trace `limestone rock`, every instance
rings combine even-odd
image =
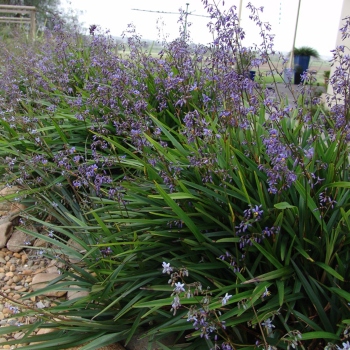
[[[43,334],[47,334],[55,331],[56,330],[58,329],[52,328],[40,328],[36,334],[39,335]]]
[[[34,248],[35,247],[47,248],[49,245],[50,244],[46,241],[40,238],[36,238],[33,244]]]
[[[37,291],[41,289],[46,287],[50,282],[60,276],[58,273],[37,273],[33,278],[31,284],[33,291]],[[64,291],[58,291],[52,290],[54,291],[50,291],[43,293],[43,295],[51,297],[61,297],[63,296],[68,292]]]
[[[5,220],[0,220],[0,248],[4,248],[6,245],[12,233],[13,228],[12,223],[12,222],[7,219],[3,219]]]
[[[46,268],[46,273],[53,273],[57,274],[59,273],[59,269],[55,266],[51,266]]]
[[[13,199],[7,199],[3,198],[5,197],[12,194],[20,192],[21,188],[17,186],[13,186],[11,187],[3,187],[0,191],[0,213],[17,213],[24,210],[27,207],[21,203],[17,202]]]
[[[74,249],[80,253],[82,254],[86,253],[86,250],[78,243],[72,239],[69,239],[67,243],[68,246]],[[69,257],[69,261],[74,264],[81,262],[81,259],[80,259],[73,257]]]
[[[13,252],[17,253],[21,251],[25,248],[25,245],[32,245],[34,241],[34,238],[20,230],[16,229],[15,229],[7,243],[7,249]],[[36,231],[34,227],[29,227],[28,229],[33,230],[31,231]]]
[[[89,293],[87,290],[77,290],[82,288],[80,286],[72,285],[68,287],[74,289],[67,292],[67,299],[70,300],[84,297],[90,294]]]

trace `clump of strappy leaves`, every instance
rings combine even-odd
[[[244,47],[244,31],[239,24],[236,9],[221,10],[214,2],[202,1],[210,17],[209,29],[216,39],[209,46],[191,44],[187,31],[171,43],[163,42],[163,50],[156,57],[146,48],[132,26],[127,28],[125,44],[118,44],[109,35],[92,26],[88,37],[68,31],[60,24],[34,44],[25,43],[22,51],[15,47],[0,58],[2,65],[0,85],[1,131],[1,173],[7,187],[17,186],[17,191],[2,200],[15,200],[27,205],[18,228],[49,243],[43,253],[61,264],[61,276],[44,290],[87,290],[88,295],[75,300],[64,301],[48,309],[22,309],[23,315],[38,317],[36,324],[20,324],[24,337],[11,343],[42,343],[23,347],[27,349],[54,347],[60,349],[87,343],[85,350],[120,341],[127,343],[140,332],[164,348],[213,349],[274,349],[311,348],[346,349],[350,316],[349,270],[350,250],[349,142],[348,57],[341,46],[334,51],[334,60],[340,67],[330,79],[339,100],[330,98],[325,108],[311,92],[313,75],[305,73],[299,95],[290,100],[260,83],[264,75],[283,76],[283,56],[277,65],[270,28],[260,20],[261,10],[249,5],[252,20],[258,25],[263,42],[259,47]],[[55,328],[54,333],[32,336],[34,328]],[[18,326],[0,328],[0,334],[18,331]],[[251,80],[248,69],[257,71],[257,81]],[[349,18],[341,33],[349,34]],[[39,295],[40,291],[23,295],[23,299]]]

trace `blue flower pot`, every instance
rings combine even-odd
[[[295,72],[294,79],[294,84],[300,84],[301,82],[301,75],[308,69],[310,60],[310,56],[295,56],[294,59],[294,68]]]
[[[250,76],[250,78],[253,82],[254,81],[256,73],[256,71],[251,71],[249,72]]]

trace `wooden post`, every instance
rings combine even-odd
[[[35,14],[36,14],[35,10],[32,10],[30,14],[30,39],[33,40],[35,39],[36,27],[36,21]]]
[[[33,6],[27,6],[7,5],[0,5],[0,13],[18,14],[25,15],[29,15],[30,17],[31,18],[25,17],[0,17],[0,23],[26,23],[30,24],[30,31],[29,35],[30,39],[34,40],[35,38],[36,26],[35,16],[36,8]]]
[[[300,9],[301,0],[298,1],[298,6],[296,20],[294,31],[293,42],[293,44],[290,56],[288,68],[291,69],[293,64],[294,55],[294,51],[296,38],[298,24]]]

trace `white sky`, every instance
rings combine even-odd
[[[97,24],[104,28],[109,29],[114,36],[120,36],[130,22],[136,26],[137,31],[145,39],[157,39],[156,22],[161,16],[166,25],[165,32],[170,34],[170,38],[177,37],[179,32],[178,16],[174,14],[164,14],[136,11],[131,9],[139,9],[157,11],[174,12],[178,13],[179,7],[186,8],[186,2],[189,2],[189,12],[199,15],[207,15],[200,0],[62,0],[62,4],[70,2],[70,7],[83,12],[79,17],[86,27],[92,24]],[[314,48],[323,56],[331,56],[330,52],[335,46],[343,0],[301,0],[300,14],[296,39],[296,47],[305,46],[310,46]],[[242,24],[247,36],[246,47],[254,43],[260,44],[260,39],[257,28],[249,18],[249,10],[245,8],[250,1],[257,7],[264,6],[264,11],[260,19],[273,25],[271,33],[276,35],[275,42],[275,49],[281,51],[291,51],[298,4],[299,0],[243,0],[242,13]],[[205,44],[212,41],[206,25],[209,18],[198,17],[189,15],[188,20],[193,25],[189,28],[193,42]],[[225,7],[233,5],[239,6],[239,0],[225,0]]]

